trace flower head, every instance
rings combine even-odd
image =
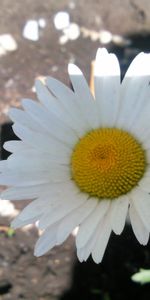
[[[134,59],[121,84],[120,80],[120,70],[118,60],[114,54],[108,54],[107,49],[99,49],[96,56],[94,80],[94,95],[93,97],[82,73],[76,65],[69,65],[69,73],[73,88],[73,91],[55,79],[48,77],[44,86],[40,81],[36,81],[36,89],[39,102],[28,99],[22,101],[23,110],[14,108],[10,110],[10,117],[15,122],[12,128],[21,141],[10,141],[5,143],[4,148],[13,153],[8,159],[0,163],[0,183],[11,187],[2,193],[2,197],[12,200],[31,199],[33,200],[17,217],[12,223],[15,228],[38,221],[39,228],[43,230],[43,234],[39,239],[35,247],[35,255],[40,256],[56,245],[60,244],[65,240],[75,227],[79,227],[76,239],[77,254],[80,261],[85,261],[91,253],[94,261],[98,263],[102,260],[111,232],[119,235],[123,231],[128,211],[134,233],[139,242],[144,245],[148,243],[150,228],[150,129],[149,125],[150,113],[150,76],[150,54],[141,53]]]

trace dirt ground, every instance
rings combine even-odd
[[[18,47],[16,51],[12,52],[8,51],[5,55],[0,56],[0,113],[1,135],[1,147],[3,142],[14,137],[8,122],[7,112],[11,106],[20,106],[20,99],[30,97],[35,99],[34,86],[35,77],[50,75],[68,84],[67,66],[68,62],[75,62],[84,72],[88,80],[90,76],[90,62],[94,58],[97,47],[101,46],[96,34],[99,30],[100,25],[99,10],[99,1],[73,1],[63,0],[59,1],[51,0],[43,1],[35,0],[31,1],[1,0],[0,7],[0,34],[10,33],[16,40]],[[55,248],[42,258],[33,257],[33,249],[38,233],[35,227],[17,230],[14,235],[9,236],[7,229],[13,216],[6,217],[0,216],[0,300],[17,300],[21,299],[30,300],[87,299],[117,300],[126,299],[139,299],[150,300],[150,290],[149,285],[143,288],[131,281],[130,276],[141,267],[150,268],[150,246],[144,247],[139,246],[133,236],[131,229],[127,228],[120,239],[113,236],[110,242],[111,246],[107,251],[104,261],[100,266],[96,266],[91,260],[82,264],[77,263],[73,235],[62,246]],[[140,50],[148,50],[148,36],[131,36],[132,46],[123,43],[119,46],[111,42],[107,47],[117,53],[120,59],[123,73],[131,60]],[[81,32],[79,38],[61,44],[60,39],[62,31],[55,28],[53,20],[56,13],[62,10],[69,13],[71,22],[77,23],[80,28],[87,29],[86,36]],[[38,19],[43,17],[46,22],[46,27],[39,30],[39,38],[36,42],[25,39],[22,34],[26,22],[30,19]],[[16,202],[15,207],[19,210],[26,204]],[[1,149],[1,158],[5,158],[7,154]]]

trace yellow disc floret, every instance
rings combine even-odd
[[[91,196],[97,197],[100,199],[104,198],[113,199],[129,192],[132,188],[136,186],[139,181],[143,176],[146,168],[146,161],[145,152],[143,149],[141,144],[129,133],[120,129],[114,128],[102,128],[100,129],[93,130],[80,139],[74,148],[71,159],[72,178],[80,189],[82,191],[87,193]]]

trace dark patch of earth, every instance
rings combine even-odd
[[[33,248],[38,236],[37,230],[34,228],[31,229],[17,230],[14,236],[8,237],[1,231],[0,236],[0,299],[4,300],[8,299],[15,300],[21,299],[36,300],[58,299],[70,282],[70,269],[74,261],[73,254],[73,239],[71,238],[63,245],[58,248],[54,248],[50,253],[51,254],[36,259],[33,255]],[[8,219],[0,218],[0,225],[8,224]]]

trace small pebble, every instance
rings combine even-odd
[[[6,54],[8,52],[12,52],[17,50],[18,46],[16,41],[11,34],[4,34],[0,35],[0,55]]]
[[[27,21],[24,27],[23,32],[23,37],[26,39],[33,41],[38,41],[39,39],[39,25],[37,21],[35,20],[31,20]]]
[[[63,30],[64,34],[68,37],[69,40],[75,40],[79,38],[80,34],[80,26],[79,28],[78,24],[74,23],[70,23],[70,26],[67,28]]]
[[[40,18],[38,21],[39,27],[43,29],[44,28],[46,27],[46,20],[44,18]]]
[[[99,34],[99,38],[101,43],[103,44],[107,44],[111,42],[112,40],[112,36],[111,32],[110,32],[106,30],[101,30]]]
[[[59,12],[54,16],[54,24],[56,29],[58,30],[62,30],[69,26],[70,22],[70,17],[68,13],[63,11]]]

